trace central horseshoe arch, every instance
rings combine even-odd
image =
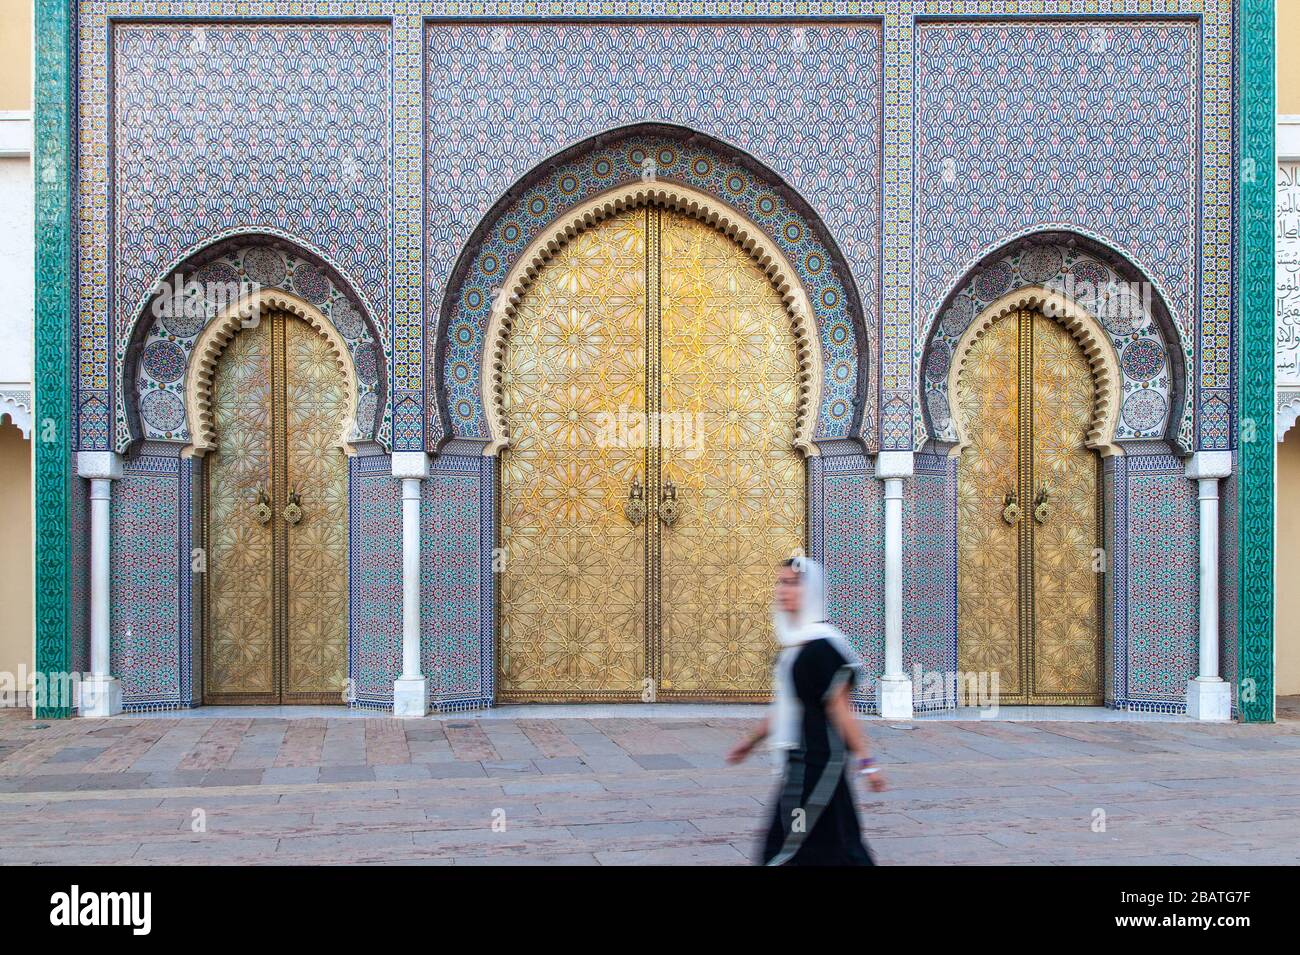
[[[488,456],[497,455],[510,441],[504,415],[502,371],[518,307],[527,290],[548,262],[573,238],[625,210],[653,205],[688,215],[722,232],[747,252],[781,297],[796,338],[800,389],[794,432],[794,446],[807,457],[818,453],[813,437],[822,381],[821,353],[809,299],[791,263],[769,237],[756,225],[707,194],[674,182],[632,183],[603,194],[579,206],[532,241],[509,272],[489,321],[480,382],[491,438],[482,452]]]

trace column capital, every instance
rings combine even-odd
[[[95,479],[116,480],[123,477],[122,456],[114,452],[102,451],[79,451],[77,455],[77,472],[80,477],[87,479]]]
[[[875,477],[881,480],[910,477],[914,472],[914,454],[910,451],[887,450],[878,452],[875,461]]]
[[[1198,451],[1188,457],[1186,461],[1186,476],[1190,479],[1223,478],[1230,476],[1232,472],[1232,454],[1228,451]]]
[[[429,477],[429,456],[422,451],[403,451],[393,453],[391,457],[391,469],[393,478],[424,480]]]

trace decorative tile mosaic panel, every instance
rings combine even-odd
[[[1191,21],[1127,23],[1080,20],[1073,22],[964,22],[919,24],[916,35],[916,90],[917,316],[927,316],[967,266],[1000,242],[1029,229],[1066,223],[1130,252],[1170,293],[1172,312],[1187,331],[1194,314],[1199,93],[1199,26]]]
[[[862,456],[824,458],[823,497],[820,509],[823,529],[823,560],[826,573],[826,609],[828,618],[843,631],[862,659],[868,680],[855,696],[870,707],[875,705],[875,679],[884,671],[883,600],[883,514],[882,483],[871,474]]]
[[[916,36],[916,214],[917,322],[924,322],[971,262],[1014,235],[1052,225],[1074,228],[1119,250],[1159,282],[1185,340],[1197,342],[1200,365],[1196,389],[1227,389],[1230,373],[1231,279],[1231,10],[1227,0],[1209,0],[1188,10],[1204,19],[955,22],[918,24]],[[1198,437],[1200,447],[1228,447],[1225,425]],[[952,4],[945,12],[966,13],[964,4]],[[1152,3],[1152,14],[1171,9]],[[1083,10],[1071,3],[1063,13]],[[1088,12],[1106,12],[1099,3]]]
[[[494,201],[532,168],[558,151],[611,128],[649,121],[677,123],[735,145],[766,165],[811,203],[841,247],[861,296],[863,312],[873,327],[879,310],[881,35],[876,24],[566,24],[550,23],[430,24],[426,40],[427,137],[426,146],[426,304],[432,321],[453,262]],[[481,436],[483,424],[477,396],[478,357],[493,275],[504,275],[537,226],[554,218],[557,208],[643,173],[642,162],[629,164],[627,152],[609,151],[550,176],[515,217],[505,216],[478,282],[471,282],[460,305],[467,317],[452,328],[446,377],[455,434]],[[758,183],[708,148],[693,147],[689,158],[672,145],[672,162],[658,162],[662,148],[643,143],[640,156],[657,161],[659,174],[718,193],[770,231],[806,276],[822,311],[841,311],[843,294],[831,280],[827,251],[811,244],[808,224],[793,219],[770,183]],[[842,354],[848,344],[832,319],[822,326],[824,346],[830,349],[824,436],[844,436],[853,411],[841,393],[857,373]],[[478,91],[472,102],[455,98],[458,88]],[[535,68],[510,68],[522,60]]]
[[[349,673],[355,701],[359,704],[392,704],[393,685],[402,668],[402,543],[401,482],[393,478],[389,455],[377,455],[350,459],[349,512],[349,610],[350,616]]]
[[[181,508],[181,463],[178,458],[142,456],[128,463],[121,479],[113,482],[111,576],[110,671],[121,679],[125,706],[188,705],[190,692],[188,606],[182,607],[182,561],[188,570],[189,511]],[[190,480],[186,465],[184,479]]]
[[[444,455],[436,460],[430,478],[424,482],[421,527],[423,550],[421,573],[422,611],[422,671],[429,683],[430,699],[436,707],[456,709],[466,705],[488,705],[492,702],[493,632],[492,572],[493,524],[490,492],[494,459]]]
[[[957,669],[956,590],[956,483],[955,462],[941,456],[916,455],[914,477],[904,482],[903,517],[903,669],[913,681],[914,706],[919,710],[940,709],[949,705],[946,692],[942,700],[935,691],[939,683],[926,675],[943,674],[943,687],[947,690]]]
[[[1127,458],[1125,495],[1126,517],[1126,584],[1121,613],[1125,625],[1116,624],[1115,636],[1116,705],[1132,708],[1165,703],[1177,709],[1185,702],[1186,683],[1197,671],[1198,629],[1198,511],[1196,483],[1186,478],[1182,460],[1170,455],[1135,455]]]

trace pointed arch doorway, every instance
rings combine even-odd
[[[300,704],[343,703],[347,671],[348,470],[343,439],[353,400],[344,350],[305,319],[277,308],[232,332],[212,329],[216,349],[226,340],[212,372],[210,394],[203,396],[212,445],[203,459],[205,484],[203,533],[209,568],[204,593],[203,698],[209,704]]]
[[[1084,316],[1076,315],[1073,328],[1047,315],[1039,303],[1027,302],[1002,308],[991,307],[963,336],[951,374],[960,437],[958,467],[958,666],[963,675],[997,675],[999,704],[1102,705],[1104,624],[1102,606],[1105,554],[1102,548],[1104,525],[1098,420],[1108,412],[1108,385],[1099,385],[1096,367],[1103,353],[1095,337],[1088,353],[1077,339]]]
[[[770,622],[771,588],[775,563],[805,546],[805,470],[796,440],[797,409],[807,400],[804,371],[787,304],[752,254],[734,239],[699,219],[653,202],[616,212],[570,238],[527,285],[515,309],[501,367],[501,413],[509,444],[501,456],[501,541],[504,557],[499,611],[498,694],[503,701],[624,700],[753,700],[766,698],[774,645]]]

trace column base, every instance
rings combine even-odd
[[[122,710],[122,691],[120,679],[110,677],[98,677],[91,675],[83,678],[79,685],[79,713],[82,718],[104,718],[119,714]]]
[[[1230,685],[1220,678],[1196,678],[1188,681],[1187,696],[1187,715],[1197,720],[1208,721],[1226,721],[1231,719],[1231,692]]]
[[[911,719],[913,715],[913,689],[911,680],[905,677],[899,678],[891,678],[881,677],[877,683],[877,694],[880,716],[886,719]]]
[[[423,677],[415,679],[397,679],[394,684],[394,697],[393,716],[401,718],[425,717],[428,712],[426,687],[428,683]]]

